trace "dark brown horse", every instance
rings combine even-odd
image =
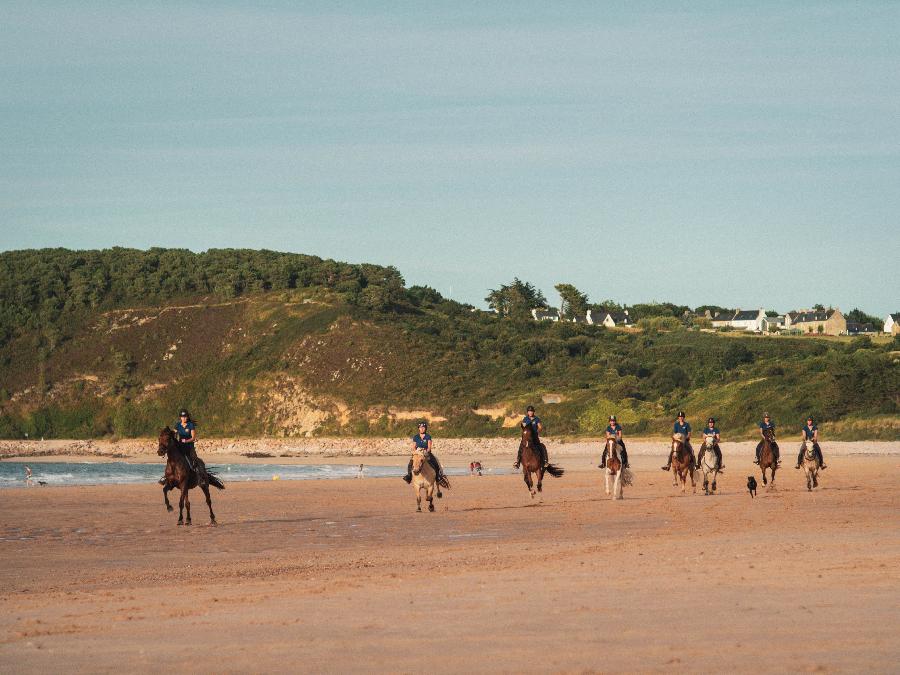
[[[762,445],[759,464],[761,471],[763,484],[767,485],[766,471],[767,467],[771,472],[771,487],[774,487],[775,475],[777,468],[778,468],[774,448],[775,441],[774,432],[770,429],[766,429],[762,431],[764,439]]]
[[[210,525],[216,525],[216,519],[212,509],[209,484],[219,489],[225,489],[224,485],[216,475],[207,471],[208,483],[198,483],[198,473],[190,468],[188,462],[179,446],[175,432],[167,426],[159,432],[159,438],[158,455],[168,457],[164,477],[165,483],[163,487],[164,502],[168,511],[174,511],[167,497],[169,490],[178,488],[180,492],[178,525],[192,525],[189,495],[189,490],[199,486],[205,495],[210,514]],[[187,511],[187,520],[183,520],[185,507]]]
[[[529,423],[522,422],[522,436],[520,444],[521,460],[521,465],[525,482],[533,499],[537,491],[542,492],[542,480],[545,472],[554,477],[561,477],[565,470],[549,463],[547,467],[543,466],[541,450],[535,446],[532,429]],[[536,482],[533,478],[532,474],[536,474]]]

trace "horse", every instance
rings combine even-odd
[[[802,466],[806,477],[807,487],[809,491],[818,486],[818,481],[817,477],[820,467],[819,461],[814,449],[814,442],[809,440],[803,441],[802,449],[803,453],[802,458]]]
[[[177,487],[180,491],[178,526],[192,525],[189,495],[189,490],[199,486],[205,495],[210,514],[210,526],[217,525],[212,507],[209,484],[221,490],[225,489],[224,484],[214,473],[207,471],[208,484],[199,482],[197,471],[190,468],[186,459],[177,442],[175,432],[167,426],[159,432],[158,443],[158,455],[167,457],[163,490],[164,502],[168,512],[172,512],[173,508],[168,499],[168,492]],[[185,522],[184,515],[185,506],[187,511],[187,518]]]
[[[524,479],[533,499],[536,493],[542,491],[542,480],[545,472],[554,477],[561,477],[565,470],[550,463],[547,467],[543,467],[541,451],[535,446],[531,425],[523,421],[522,426],[522,437],[520,443],[521,463]],[[536,481],[532,479],[532,474],[536,474]]]
[[[607,458],[605,472],[605,486],[606,494],[610,495],[610,481],[611,477],[613,481],[612,500],[623,499],[623,485],[631,485],[631,479],[630,472],[625,468],[618,454],[618,441],[614,438],[608,438],[606,444]]]
[[[678,487],[680,481],[682,492],[685,492],[688,476],[690,479],[693,493],[696,493],[696,485],[694,475],[696,468],[694,459],[686,444],[684,434],[677,433],[672,436],[672,458],[673,486]]]
[[[707,435],[704,440],[704,447],[703,458],[700,462],[700,468],[704,475],[703,486],[706,496],[716,492],[717,487],[716,479],[719,472],[719,464],[715,449],[716,444],[714,435]]]
[[[435,508],[433,502],[434,493],[437,483],[435,470],[427,460],[425,454],[421,449],[417,448],[413,453],[412,458],[413,465],[412,472],[413,478],[411,483],[416,494],[417,506],[417,512],[421,512],[422,490],[425,490],[425,497],[428,503],[428,512],[434,512]]]
[[[763,484],[768,485],[766,474],[766,468],[770,469],[771,475],[771,483],[770,488],[774,486],[776,470],[778,469],[773,446],[775,442],[774,432],[770,429],[763,429],[763,444],[760,453],[760,457],[759,466],[761,471]]]

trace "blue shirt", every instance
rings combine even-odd
[[[759,424],[759,428],[763,430],[770,429],[774,431],[775,427],[775,423],[769,422],[768,424],[764,422],[760,422]]]
[[[691,426],[687,421],[682,424],[680,422],[676,421],[673,426],[674,433],[678,434],[679,433],[686,435],[691,432]]]
[[[412,440],[415,444],[417,448],[426,449],[428,448],[428,444],[432,439],[431,435],[427,433],[422,436],[419,434],[415,434],[412,438]]]
[[[189,421],[183,426],[179,419],[175,426],[175,430],[178,434],[179,438],[185,440],[190,440],[191,436],[191,432],[196,428],[196,426],[193,421]]]
[[[612,424],[607,426],[606,431],[608,433],[616,435],[617,433],[621,433],[623,430],[622,426],[617,423],[614,427]]]
[[[533,418],[530,418],[526,415],[523,419],[523,424],[527,424],[531,426],[532,432],[534,437],[537,438],[539,434],[538,426],[541,422],[540,418],[535,415]]]
[[[704,436],[705,435],[719,435],[720,432],[719,432],[718,428],[714,427],[712,428],[706,427],[703,431]]]
[[[813,440],[814,434],[818,428],[815,424],[811,427],[804,425],[802,430],[807,440]]]

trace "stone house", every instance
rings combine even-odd
[[[804,334],[842,335],[847,333],[847,321],[838,308],[829,308],[825,310],[802,310],[790,312],[785,316],[785,328]]]

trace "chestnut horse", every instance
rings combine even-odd
[[[682,492],[685,492],[686,488],[687,479],[690,478],[693,493],[696,493],[696,485],[694,475],[696,468],[694,459],[685,442],[685,435],[678,433],[673,435],[672,440],[672,453],[673,455],[671,468],[673,473],[673,486],[678,487],[680,481]]]
[[[764,439],[760,454],[759,466],[761,471],[763,484],[768,485],[766,474],[766,468],[770,469],[771,475],[771,483],[770,488],[774,486],[777,463],[773,446],[775,442],[774,432],[770,429],[764,429],[763,434]]]
[[[561,477],[565,470],[549,463],[547,467],[542,466],[542,456],[540,451],[535,445],[531,426],[523,421],[522,426],[522,437],[520,443],[521,463],[524,479],[533,499],[536,493],[542,491],[542,480],[545,472],[554,477]],[[536,474],[536,481],[532,479],[532,474]]]
[[[187,460],[181,450],[177,441],[175,432],[167,426],[159,432],[158,444],[158,454],[167,456],[167,461],[164,478],[165,482],[163,488],[164,502],[168,511],[173,511],[167,495],[170,490],[178,488],[180,492],[178,525],[192,525],[189,497],[189,490],[199,486],[205,495],[210,514],[210,525],[216,525],[216,520],[212,508],[209,487],[206,483],[198,483],[198,473],[190,468]],[[225,489],[224,485],[218,477],[211,472],[207,471],[209,485],[212,485],[219,489]],[[187,511],[187,520],[183,520],[185,507]]]

